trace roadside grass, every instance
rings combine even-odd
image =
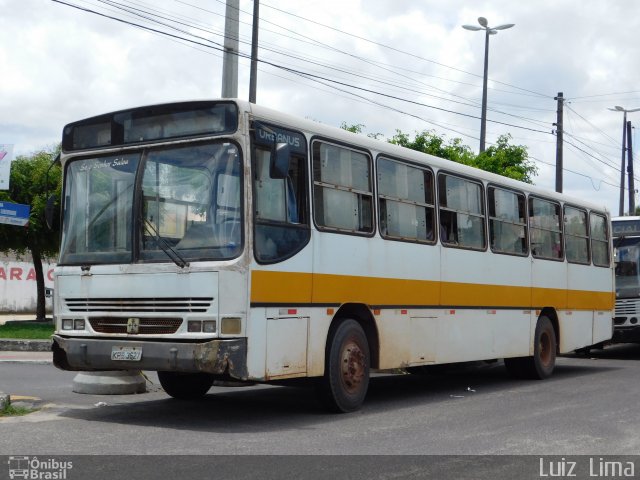
[[[11,324],[0,325],[0,339],[49,339],[54,332],[54,326],[46,324],[31,324],[24,322],[20,322],[20,324],[11,323]]]
[[[5,408],[0,409],[0,417],[15,416],[23,416],[33,412],[37,410],[37,409],[20,406],[15,406],[10,404],[3,407]]]

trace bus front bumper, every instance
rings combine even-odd
[[[613,333],[612,342],[617,343],[640,343],[640,324],[639,326],[629,327],[615,327]]]
[[[54,364],[58,369],[77,371],[138,370],[189,372],[194,373],[201,372],[227,376],[246,381],[248,376],[246,358],[247,348],[246,338],[213,340],[195,343],[187,342],[169,342],[121,339],[75,338],[54,335],[52,347]],[[124,349],[131,351],[141,349],[140,358],[135,360],[115,360],[113,352]]]

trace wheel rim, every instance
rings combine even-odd
[[[541,334],[539,344],[539,354],[541,363],[545,366],[550,366],[552,359],[552,348],[550,335],[546,331]]]
[[[341,360],[341,368],[342,382],[347,392],[351,394],[356,393],[362,386],[366,371],[366,359],[364,353],[358,344],[353,340],[348,340],[342,351]]]

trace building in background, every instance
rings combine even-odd
[[[26,314],[36,312],[37,293],[35,269],[28,256],[18,259],[13,256],[0,256],[0,313],[7,313]],[[56,264],[48,263],[43,263],[43,268],[45,279],[45,287],[49,289],[53,289],[53,270]],[[46,298],[46,309],[48,313],[52,310],[52,298]]]

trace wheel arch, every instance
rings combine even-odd
[[[329,330],[326,343],[328,348],[329,341],[340,322],[345,319],[352,319],[359,323],[365,333],[369,345],[370,357],[370,364],[371,368],[379,368],[379,336],[378,331],[373,313],[367,305],[359,303],[347,303],[340,306],[332,320]]]
[[[556,340],[556,352],[559,352],[560,342],[560,333],[561,335],[559,324],[558,316],[555,308],[551,307],[546,307],[541,310],[538,320],[541,316],[546,316],[551,322],[553,326],[555,334]]]

